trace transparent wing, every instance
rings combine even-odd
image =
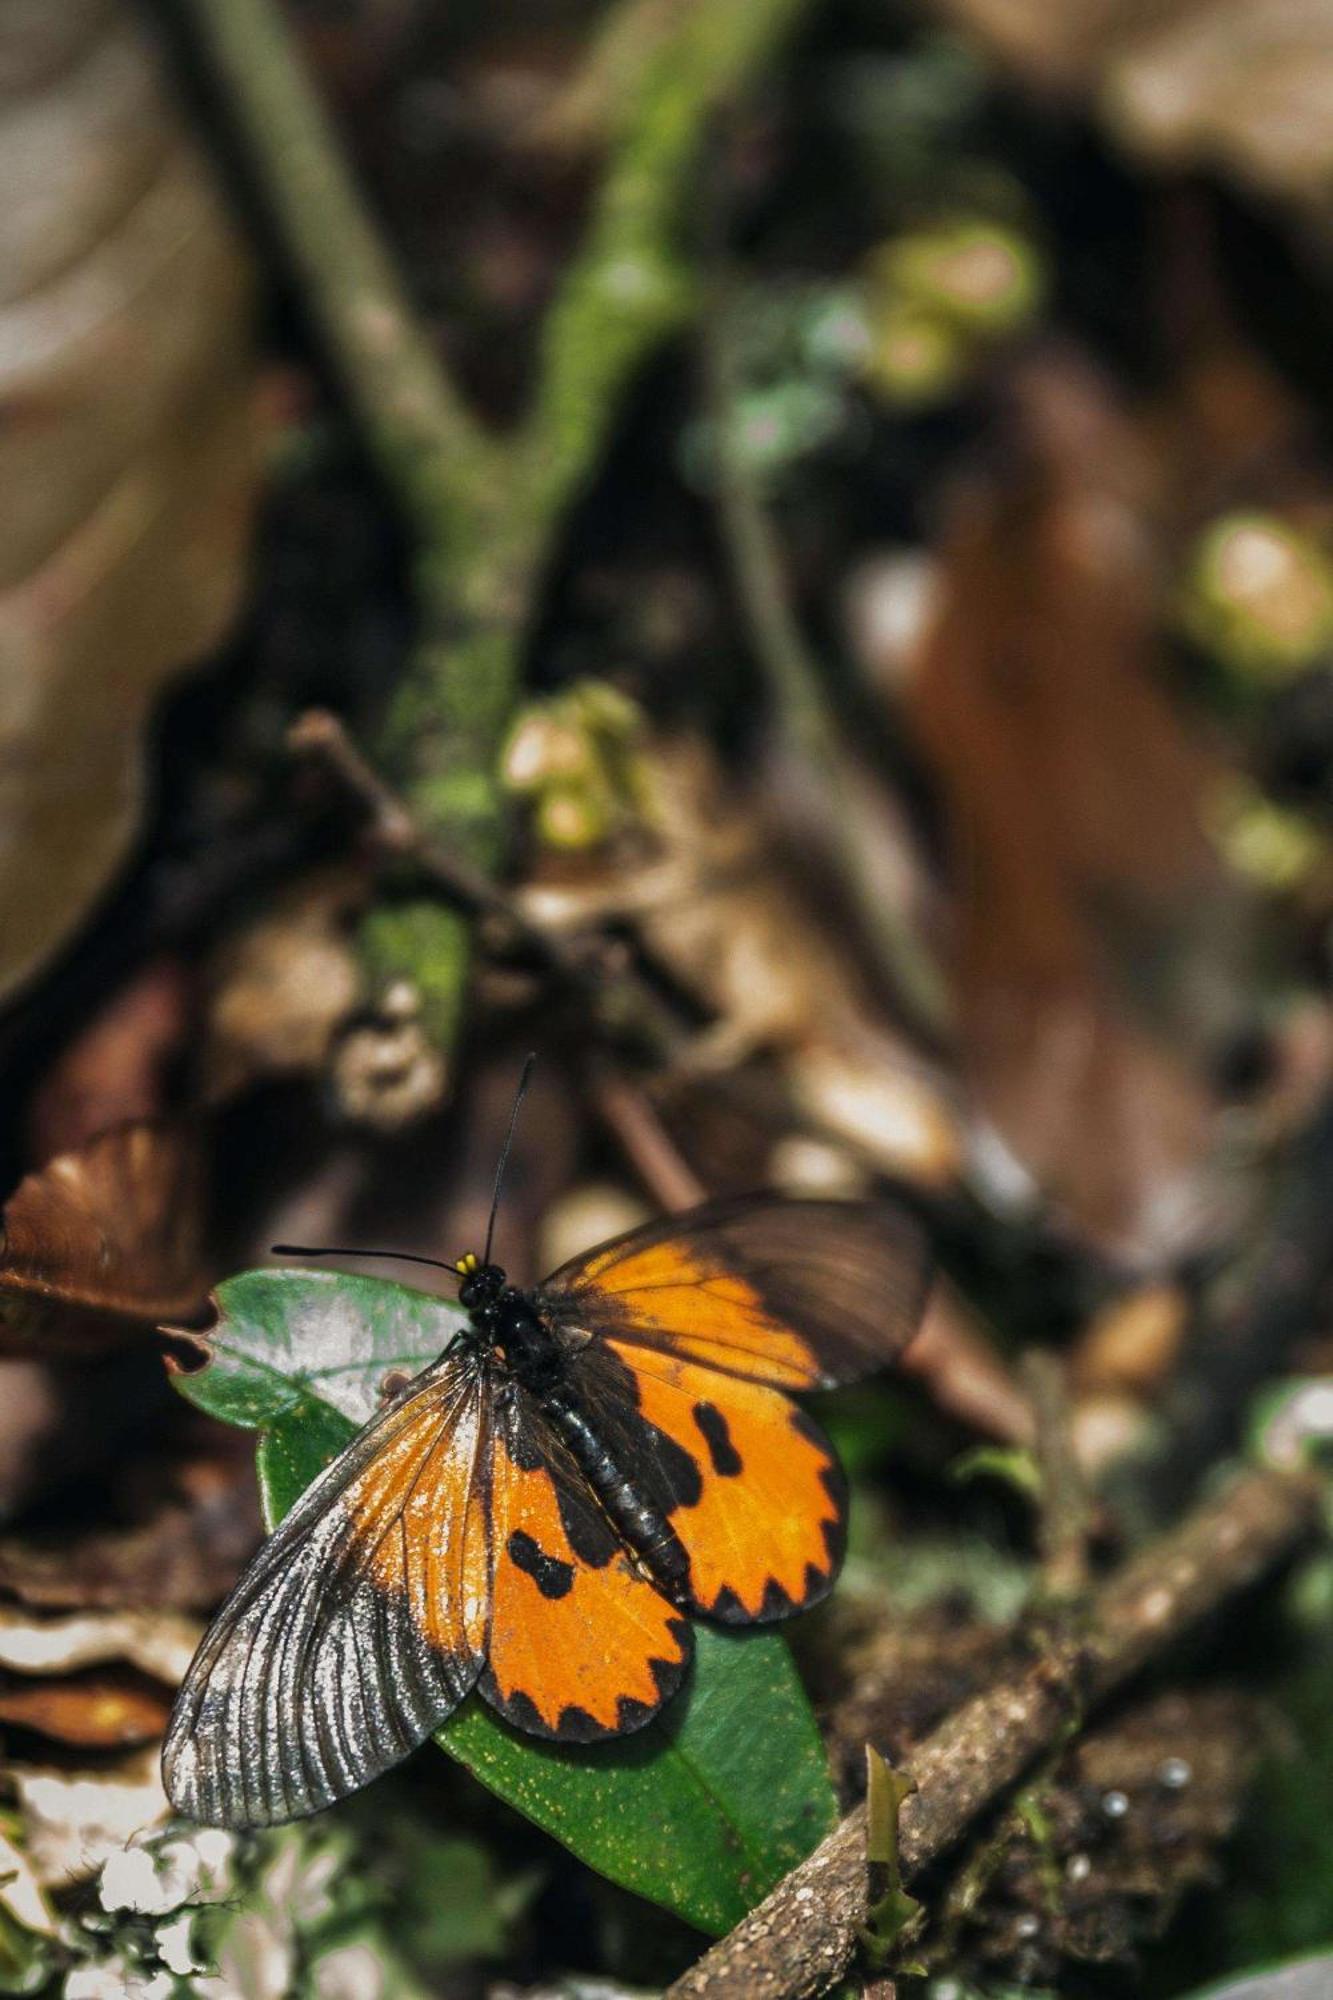
[[[541,1309],[572,1330],[664,1352],[778,1388],[812,1390],[853,1380],[891,1362],[916,1332],[933,1268],[924,1229],[906,1209],[885,1201],[799,1200],[761,1194],[715,1201],[635,1230],[560,1268],[537,1292]]]
[[[176,1810],[199,1822],[236,1827],[257,1827],[313,1812],[352,1792],[404,1757],[437,1727],[475,1683],[486,1650],[490,1556],[487,1517],[488,1387],[474,1359],[465,1355],[436,1363],[403,1398],[367,1426],[305,1494],[261,1549],[206,1634],[179,1694],[163,1752],[164,1784]]]

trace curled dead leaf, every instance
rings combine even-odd
[[[29,1355],[40,1337],[42,1352],[97,1352],[165,1320],[192,1317],[202,1301],[203,1162],[197,1139],[175,1125],[145,1121],[116,1128],[77,1151],[60,1154],[25,1179],[4,1206],[0,1254],[0,1351]]]
[[[537,920],[572,928],[616,918],[633,925],[650,955],[704,1004],[713,1018],[691,1052],[696,1074],[730,1066],[761,1050],[776,1056],[794,1096],[809,1116],[875,1168],[933,1186],[947,1185],[958,1173],[963,1151],[959,1124],[942,1079],[875,1009],[846,947],[784,859],[782,847],[751,796],[738,791],[699,739],[660,738],[640,745],[638,777],[644,803],[641,823],[621,851],[554,868],[527,886],[523,896]]]
[[[99,5],[8,7],[0,20],[0,269],[0,802],[0,994],[28,979],[79,922],[115,872],[139,818],[143,730],[151,703],[166,681],[215,644],[237,605],[259,465],[260,429],[252,340],[254,274],[203,158],[173,108],[147,22],[128,0],[99,0]]]

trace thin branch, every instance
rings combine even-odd
[[[440,507],[463,509],[494,457],[494,448],[460,399],[419,323],[348,169],[342,150],[281,13],[269,0],[176,0],[201,51],[291,260],[323,345],[332,358],[385,477],[422,538],[436,534]]]
[[[1292,1553],[1318,1526],[1321,1501],[1317,1484],[1272,1470],[1249,1471],[1124,1567],[1093,1599],[1088,1627],[1080,1637],[968,1702],[920,1745],[909,1765],[918,1786],[900,1816],[900,1859],[908,1881],[955,1844],[968,1827],[1083,1716],[1192,1627]],[[669,1989],[667,2000],[812,2000],[846,1971],[866,1912],[865,1809],[858,1808],[732,1932]]]
[[[614,1135],[649,1192],[665,1211],[684,1210],[704,1200],[708,1190],[673,1142],[646,1092],[621,1074],[598,1066],[591,1077],[591,1101],[603,1123]]]
[[[1073,1604],[1084,1598],[1088,1585],[1088,1542],[1092,1519],[1091,1502],[1073,1446],[1065,1364],[1056,1354],[1034,1349],[1023,1357],[1022,1379],[1029,1396],[1035,1423],[1034,1449],[1041,1475],[1038,1524],[1043,1592],[1048,1605]]]
[[[462,854],[431,838],[399,794],[381,778],[350,737],[339,719],[328,711],[313,710],[300,717],[287,734],[291,753],[321,766],[365,814],[376,846],[386,854],[409,862],[451,908],[469,917],[489,920],[503,939],[528,951],[544,967],[583,995],[598,1018],[609,1018],[620,1032],[634,1035],[665,1063],[686,1046],[686,1036],[657,994],[619,957],[612,964],[596,940],[583,945],[557,928],[538,923],[484,871]]]

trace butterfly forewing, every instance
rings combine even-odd
[[[657,1589],[611,1527],[578,1467],[534,1399],[516,1388],[496,1422],[491,1486],[495,1557],[490,1657],[480,1683],[482,1695],[501,1714],[529,1732],[563,1741],[590,1741],[627,1732],[647,1722],[678,1685],[690,1660],[691,1640],[688,1623]]]
[[[208,1633],[181,1689],[162,1757],[165,1787],[176,1808],[199,1822],[240,1827],[263,1825],[313,1812],[348,1794],[401,1759],[437,1727],[475,1683],[486,1650],[491,1556],[487,1494],[490,1405],[485,1372],[465,1354],[436,1364],[404,1398],[365,1429],[305,1494],[260,1551]]]
[[[805,1390],[851,1381],[891,1361],[915,1334],[929,1277],[930,1261],[924,1230],[907,1211],[887,1203],[796,1200],[761,1195],[721,1200],[635,1230],[560,1268],[537,1292],[539,1306],[571,1331],[664,1352],[778,1388]]]

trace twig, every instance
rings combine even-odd
[[[273,0],[177,0],[222,92],[323,340],[342,375],[382,474],[415,543],[414,584],[421,624],[416,646],[397,687],[375,753],[428,833],[485,873],[499,858],[503,816],[495,763],[514,702],[528,626],[568,506],[593,473],[627,385],[650,350],[685,320],[696,298],[691,261],[681,242],[682,213],[703,137],[718,107],[744,88],[811,0],[693,0],[674,11],[663,34],[653,18],[644,61],[628,65],[631,86],[581,249],[562,280],[545,327],[539,384],[528,420],[505,442],[492,439],[465,410],[411,310]],[[434,898],[370,910],[360,937],[374,991],[410,983],[420,997],[422,1026],[445,1052],[457,1027],[469,962],[467,926]]]
[[[617,1073],[601,1068],[595,1070],[591,1080],[592,1101],[602,1120],[613,1133],[656,1202],[667,1211],[685,1209],[703,1200],[708,1191],[678,1150],[644,1090]]]
[[[740,601],[747,617],[757,661],[767,677],[779,725],[791,752],[810,769],[824,810],[820,828],[867,947],[910,1023],[935,1042],[946,1036],[952,1008],[946,980],[924,943],[894,910],[892,890],[858,829],[849,804],[864,787],[849,761],[816,661],[811,656],[793,608],[780,551],[760,488],[745,453],[736,422],[737,387],[732,349],[732,309],[725,293],[716,300],[705,330],[704,354],[717,462],[720,519]]]
[[[1092,1600],[1090,1621],[1078,1644],[1063,1647],[967,1702],[920,1746],[910,1761],[917,1787],[900,1816],[900,1860],[908,1881],[955,1843],[977,1816],[1001,1796],[1070,1726],[1195,1624],[1290,1554],[1318,1525],[1321,1497],[1315,1483],[1267,1469],[1249,1471],[1124,1567]],[[734,1930],[668,1990],[667,2000],[813,2000],[846,1970],[865,1916],[865,1808],[858,1808]]]
[[[441,511],[464,513],[494,459],[495,448],[463,405],[418,321],[360,196],[320,100],[310,86],[280,11],[267,0],[177,0],[256,178],[327,353],[338,371],[380,468],[417,537],[428,542],[438,533]]]
[[[936,1280],[919,1332],[899,1359],[903,1370],[925,1383],[935,1405],[970,1429],[1007,1445],[1028,1446],[1033,1442],[1033,1408],[1004,1357],[970,1318],[953,1288],[941,1277]]]
[[[1091,1523],[1091,1503],[1073,1447],[1064,1363],[1056,1354],[1034,1349],[1023,1356],[1022,1379],[1029,1395],[1035,1423],[1034,1448],[1041,1476],[1038,1522],[1043,1593],[1048,1605],[1072,1604],[1084,1597],[1088,1584],[1088,1539]]]
[[[338,717],[318,709],[301,716],[287,735],[291,752],[321,765],[367,816],[377,845],[390,856],[409,862],[451,908],[471,918],[486,918],[504,938],[530,951],[539,963],[582,994],[595,1019],[638,1040],[661,1061],[668,1064],[686,1045],[686,1036],[669,1009],[621,956],[611,959],[596,940],[584,944],[555,927],[538,923],[483,870],[427,833],[400,796],[379,775],[350,738]]]

